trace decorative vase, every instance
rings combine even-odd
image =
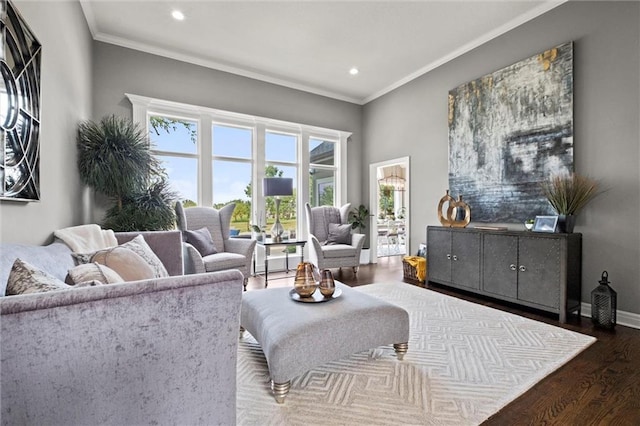
[[[322,271],[322,276],[321,280],[319,284],[319,288],[321,293],[324,297],[330,297],[334,294],[335,288],[335,282],[331,270],[327,269]]]
[[[300,262],[297,267],[294,283],[294,289],[299,296],[303,298],[311,297],[318,287],[320,279],[319,275],[313,264],[309,262]]]
[[[558,215],[558,220],[557,225],[559,233],[573,233],[574,228],[575,224],[575,215]]]

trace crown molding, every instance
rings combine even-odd
[[[547,0],[537,7],[517,17],[503,25],[481,36],[450,53],[410,74],[381,90],[365,98],[354,97],[279,77],[240,67],[183,53],[156,47],[146,43],[137,42],[99,32],[97,25],[93,8],[90,0],[79,0],[90,31],[94,40],[164,57],[261,81],[330,98],[359,105],[364,105],[445,64],[466,53],[547,12],[569,1],[570,0]]]

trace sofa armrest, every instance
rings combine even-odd
[[[182,243],[182,247],[184,262],[184,273],[188,275],[189,274],[198,274],[206,272],[203,259],[201,255],[194,246],[188,243]]]
[[[252,239],[231,238],[226,240],[225,241],[225,251],[239,254],[244,256],[248,259],[252,258],[253,253],[256,243],[256,241]]]
[[[230,271],[175,277],[0,298],[2,352],[1,356],[2,422],[8,424],[169,424],[236,424],[236,371],[238,336],[243,277],[239,271]]]
[[[180,231],[142,231],[138,232],[116,232],[115,234],[119,244],[127,242],[134,238],[138,235],[142,235],[149,246],[162,262],[170,276],[178,276],[184,274],[183,263],[182,237]]]

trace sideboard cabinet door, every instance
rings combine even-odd
[[[428,227],[427,243],[428,269],[429,280],[442,283],[451,283],[451,236],[449,231],[444,228],[434,228]]]
[[[476,290],[480,288],[480,234],[473,232],[452,232],[451,236],[452,240],[452,260],[451,279],[454,284]]]
[[[483,290],[493,295],[502,296],[513,299],[518,298],[518,286],[517,282],[518,272],[518,237],[506,235],[486,234],[483,240]]]
[[[555,309],[560,309],[560,291],[562,286],[566,286],[566,274],[561,273],[561,239],[528,237],[519,237],[518,288],[518,299]]]

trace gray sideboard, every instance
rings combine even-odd
[[[580,314],[581,296],[581,268],[582,234],[559,234],[510,231],[494,231],[469,228],[451,228],[428,226],[427,231],[427,269],[429,281],[558,314],[560,322],[566,322],[567,314],[573,312]]]

